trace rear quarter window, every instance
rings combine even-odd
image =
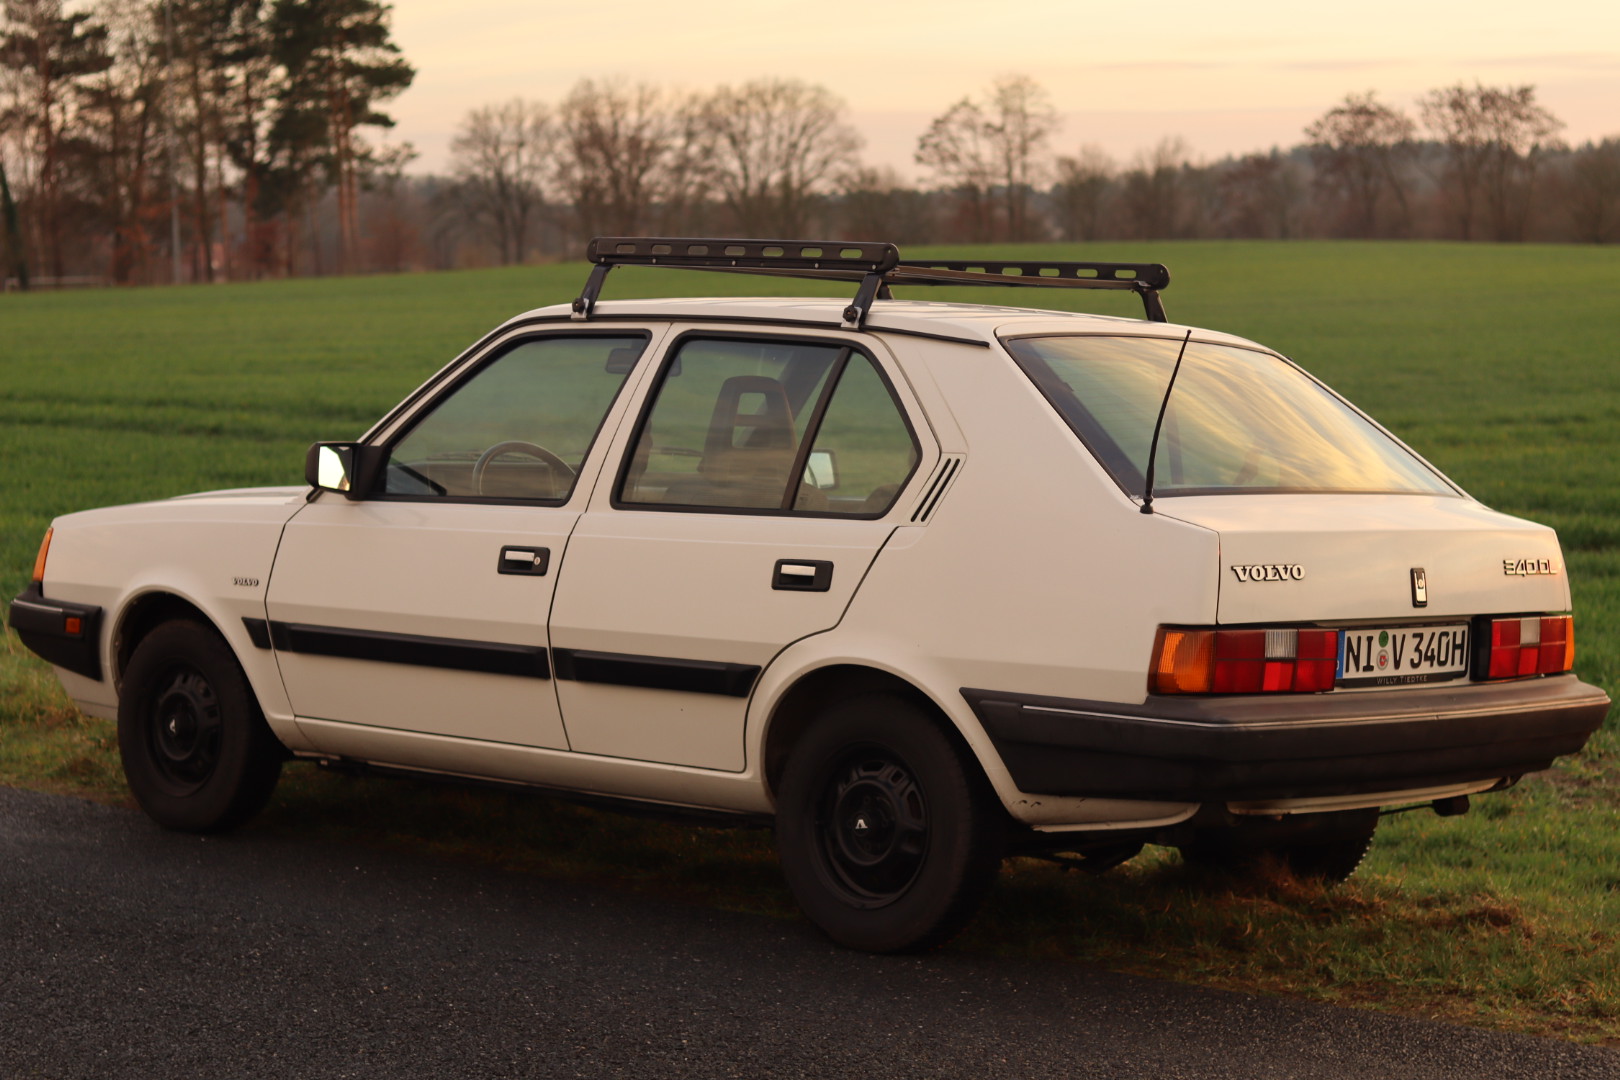
[[[1429,466],[1359,412],[1289,362],[1271,353],[1236,346],[1189,341],[1167,406],[1156,454],[1154,496],[1279,492],[1412,493],[1456,495],[1457,491]],[[1004,343],[1014,359],[1128,495],[1142,496],[1155,423],[1183,342],[1173,338],[1066,336],[1009,339]]]

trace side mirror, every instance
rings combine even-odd
[[[306,455],[305,480],[314,488],[341,493],[350,500],[361,500],[371,488],[384,454],[380,448],[352,443],[318,443],[311,446]]]
[[[643,351],[643,347],[635,346],[615,348],[611,350],[605,363],[604,369],[607,374],[614,375],[627,375],[633,370]]]
[[[835,452],[830,450],[813,450],[808,457],[802,482],[820,490],[832,490],[840,486]]]

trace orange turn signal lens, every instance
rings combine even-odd
[[[1181,630],[1162,628],[1158,631],[1154,677],[1154,690],[1159,693],[1208,693],[1212,686],[1214,644],[1215,632],[1204,630]]]
[[[1229,630],[1160,628],[1156,641],[1152,683],[1154,692],[1165,694],[1208,693],[1316,693],[1330,691],[1336,686],[1339,631],[1286,627],[1271,629],[1235,629]]]
[[[32,574],[32,580],[36,582],[43,582],[45,567],[54,529],[48,528],[38,552]]]

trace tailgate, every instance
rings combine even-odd
[[[1219,622],[1225,624],[1268,622],[1415,619],[1497,613],[1561,612],[1570,609],[1569,592],[1558,542],[1552,529],[1495,512],[1472,500],[1422,495],[1359,495],[1305,494],[1209,496],[1162,498],[1155,510],[1215,530],[1220,536]]]

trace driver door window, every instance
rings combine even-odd
[[[580,469],[607,412],[648,341],[643,335],[533,338],[520,341],[494,357],[440,403],[392,447],[382,484],[386,496],[563,502],[571,495]]]

